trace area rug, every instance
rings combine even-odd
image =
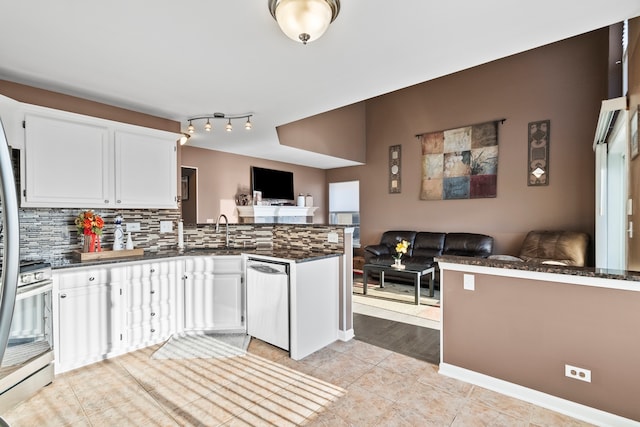
[[[152,359],[186,359],[209,358],[224,358],[245,355],[251,338],[251,336],[241,333],[217,333],[213,334],[197,333],[183,333],[173,335],[168,341],[151,356]]]
[[[388,299],[404,303],[415,304],[415,293],[414,286],[407,284],[394,282],[385,280],[385,287],[381,289],[377,281],[369,282],[366,296],[372,298]],[[436,289],[433,297],[428,297],[428,288],[420,288],[420,304],[438,307],[440,306],[440,292]],[[355,276],[353,283],[353,293],[363,295],[363,285],[361,276]]]

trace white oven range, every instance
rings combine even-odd
[[[18,285],[8,342],[0,368],[0,413],[4,412],[52,382],[54,378],[53,328],[52,309],[52,271],[49,263],[38,261],[20,262],[18,281]]]

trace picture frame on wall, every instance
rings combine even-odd
[[[639,153],[638,129],[638,122],[639,118],[638,115],[638,111],[640,108],[640,104],[636,109],[632,117],[630,125],[631,141],[630,140],[631,148],[631,158],[634,159]]]
[[[401,193],[401,145],[394,145],[389,147],[389,193]]]

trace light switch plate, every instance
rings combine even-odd
[[[328,243],[338,243],[339,241],[339,237],[337,233],[328,233],[327,237],[328,241]]]
[[[464,274],[463,283],[463,287],[465,290],[469,290],[474,291],[475,289],[475,276],[471,274]]]
[[[171,232],[173,229],[173,222],[171,221],[160,221],[160,232],[162,233]]]
[[[140,231],[140,223],[138,222],[134,222],[130,223],[126,223],[126,231],[129,232],[133,232]]]

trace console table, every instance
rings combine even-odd
[[[378,264],[365,264],[363,267],[363,294],[367,295],[368,273],[371,271],[380,271],[380,286],[384,288],[384,276],[385,272],[392,272],[395,274],[408,275],[413,276],[414,280],[415,296],[415,304],[420,305],[420,287],[421,277],[429,274],[429,296],[434,297],[434,279],[435,269],[433,266],[422,269],[415,270],[406,268],[402,269],[389,265],[389,266]]]

